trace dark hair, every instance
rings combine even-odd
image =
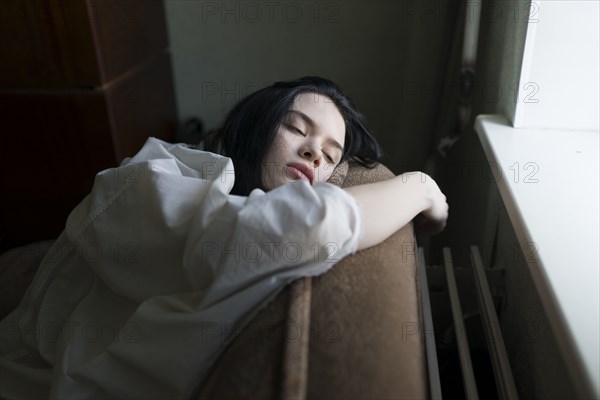
[[[363,115],[358,112],[352,100],[342,93],[341,89],[332,81],[324,78],[308,76],[296,80],[277,82],[270,86],[261,89],[240,100],[228,114],[221,128],[211,132],[205,141],[205,149],[211,151],[220,153],[232,159],[236,173],[235,184],[231,193],[245,195],[255,188],[262,188],[262,161],[287,113],[298,95],[302,93],[316,93],[326,96],[332,100],[342,116],[346,126],[345,143],[342,161],[350,158],[367,167],[373,167],[383,156],[382,149],[366,127]]]

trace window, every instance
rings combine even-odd
[[[600,37],[599,26],[600,2],[596,0],[587,1],[583,0],[566,1],[558,0],[532,1],[522,66],[517,106],[513,123],[514,128],[540,128],[599,131],[599,70],[599,59]]]

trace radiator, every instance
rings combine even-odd
[[[502,335],[487,276],[479,251],[476,246],[471,246],[469,250],[474,284],[478,302],[477,306],[482,324],[483,338],[472,338],[486,343],[496,386],[497,395],[499,399],[517,399],[518,396]],[[465,316],[462,310],[452,257],[451,248],[445,247],[443,251],[445,278],[450,305],[464,392],[464,398],[469,399],[479,399],[478,384],[476,379],[471,358],[471,349],[469,337],[465,328]],[[432,399],[443,399],[436,340],[427,271],[423,247],[419,247],[418,258],[419,284],[423,316],[423,329],[425,336],[430,395]]]

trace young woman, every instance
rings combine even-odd
[[[207,142],[207,148],[220,151],[222,155],[150,138],[137,155],[115,168],[98,173],[91,193],[70,214],[64,230],[42,262],[20,306],[0,323],[0,398],[190,398],[226,344],[254,315],[288,283],[299,277],[319,275],[347,255],[380,242],[419,214],[431,222],[433,230],[444,228],[447,212],[446,200],[430,177],[419,173],[404,174],[389,181],[343,189],[326,182],[340,162],[351,157],[366,165],[377,160],[382,152],[361,121],[360,114],[332,82],[319,78],[305,78],[268,87],[241,101],[228,116],[222,129]]]
[[[207,149],[220,152],[233,160],[237,176],[232,193],[246,195],[256,188],[268,190],[297,179],[305,179],[311,183],[326,182],[340,162],[351,158],[366,166],[371,166],[382,158],[382,150],[365,126],[363,117],[352,102],[333,81],[318,77],[305,77],[294,81],[280,82],[251,94],[237,104],[229,114],[222,128],[210,136],[206,144]],[[421,172],[408,172],[388,181],[346,189],[359,203],[363,218],[363,231],[358,249],[369,247],[382,241],[418,215],[420,219],[419,228],[426,233],[436,233],[444,229],[448,213],[446,199],[432,178]]]

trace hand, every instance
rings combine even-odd
[[[447,222],[449,206],[446,201],[446,196],[441,191],[436,183],[431,177],[427,176],[426,184],[428,185],[427,196],[431,205],[414,218],[415,228],[418,232],[427,235],[431,235],[436,234],[444,230]]]

